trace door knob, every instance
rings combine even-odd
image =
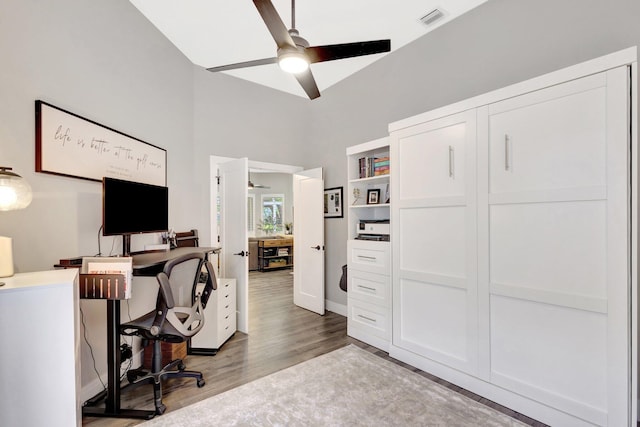
[[[319,251],[321,249],[320,245],[316,245],[316,246],[310,248],[315,249]]]
[[[248,256],[249,252],[245,252],[244,250],[238,253],[234,253],[233,255],[246,256]]]

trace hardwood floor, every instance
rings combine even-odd
[[[167,413],[307,360],[350,344],[354,344],[384,358],[407,368],[532,426],[543,427],[543,424],[517,413],[424,372],[389,357],[387,353],[346,336],[346,318],[331,312],[321,316],[293,305],[292,286],[292,276],[289,270],[279,270],[262,273],[251,271],[249,290],[250,305],[249,322],[250,335],[238,332],[225,344],[215,356],[188,356],[185,361],[188,369],[203,371],[207,384],[202,388],[197,388],[194,379],[173,379],[163,383],[163,400],[167,408]],[[122,407],[153,409],[151,386],[142,386],[134,390],[122,392]],[[141,424],[141,420],[84,417],[83,425],[92,427],[109,426],[130,426]]]

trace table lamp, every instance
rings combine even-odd
[[[32,193],[31,188],[27,182],[18,174],[11,172],[12,168],[0,166],[0,211],[6,211],[26,208],[32,202]],[[9,277],[14,274],[12,252],[12,238],[0,236],[0,277]],[[0,287],[5,283],[0,282]]]

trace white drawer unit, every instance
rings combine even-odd
[[[351,268],[348,271],[348,291],[351,296],[360,300],[385,307],[389,307],[390,281],[388,275],[375,274]]]
[[[389,325],[389,310],[386,308],[356,300],[351,298],[348,303],[349,320],[349,335],[366,342],[372,343],[370,337],[376,337],[388,343],[390,330]]]
[[[348,244],[348,264],[349,268],[365,271],[373,273],[389,275],[390,269],[390,255],[389,248],[390,246],[388,242],[383,242],[360,240],[351,240]]]
[[[218,287],[212,294],[208,302],[204,312],[205,324],[201,331],[191,338],[189,345],[189,354],[197,354],[212,355],[216,354],[219,349],[236,331],[236,279],[228,278],[218,278]]]
[[[348,240],[348,249],[348,335],[381,349],[388,351],[391,335],[391,309],[390,246],[389,242],[366,241],[360,240]]]

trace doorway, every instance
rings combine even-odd
[[[251,251],[248,246],[247,215],[248,181],[254,177],[254,172],[264,174],[269,172],[287,173],[298,180],[315,181],[314,194],[309,191],[312,187],[308,185],[306,191],[294,191],[293,197],[301,204],[310,204],[309,199],[322,203],[322,172],[321,168],[304,172],[301,167],[252,161],[245,159],[234,159],[212,155],[210,171],[212,180],[210,206],[213,225],[211,229],[211,240],[222,247],[220,273],[224,277],[235,277],[238,285],[237,291],[238,331],[248,333],[249,329],[248,259]],[[324,249],[323,232],[320,232],[320,240],[312,245],[306,243],[302,246],[313,248],[301,253],[295,253],[294,258],[314,267],[313,271],[324,271]],[[303,288],[304,295],[312,295],[311,290],[317,290],[324,307],[324,275],[315,274],[317,283],[305,283],[305,288],[301,286],[301,280],[298,275],[294,276],[294,292]],[[323,219],[321,214],[314,224],[310,220],[300,221],[306,225],[293,236],[296,242],[300,238],[304,243],[306,234],[313,234],[316,239],[319,230],[323,230]],[[311,254],[312,249],[321,247],[323,251]],[[273,209],[277,203],[272,200],[269,208]],[[295,305],[301,304],[294,298]],[[294,251],[298,251],[294,242]]]

